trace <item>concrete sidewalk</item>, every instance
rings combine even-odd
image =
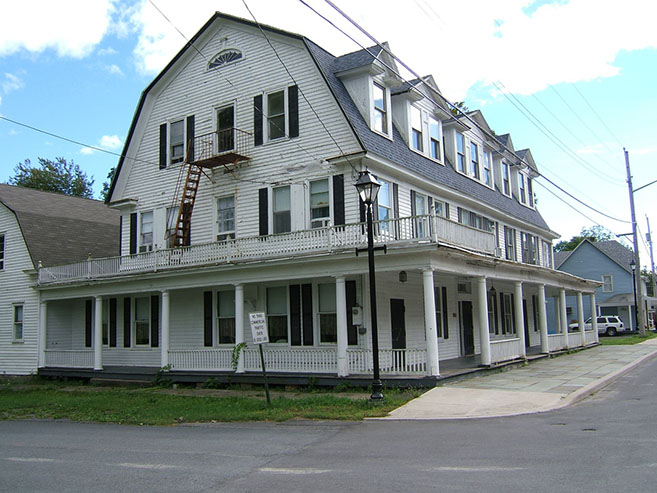
[[[449,419],[495,417],[542,412],[567,406],[592,394],[645,360],[657,355],[657,337],[636,345],[626,346],[600,346],[570,354],[535,361],[523,367],[485,375],[435,388],[392,412],[385,419]]]

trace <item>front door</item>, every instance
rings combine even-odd
[[[474,334],[473,322],[472,303],[471,301],[460,301],[459,304],[460,326],[462,337],[463,346],[462,353],[463,356],[473,355],[475,351]]]
[[[220,153],[232,150],[234,149],[234,107],[231,105],[217,109],[217,120],[218,152]]]
[[[405,315],[404,299],[390,299],[392,349],[406,349]]]

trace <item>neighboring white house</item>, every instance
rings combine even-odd
[[[258,354],[251,342],[247,313],[266,312],[270,342],[266,349],[269,370],[291,374],[364,375],[372,369],[367,256],[354,254],[366,241],[363,210],[354,187],[359,171],[370,170],[383,185],[374,208],[376,243],[388,247],[376,257],[379,344],[382,375],[438,376],[441,361],[477,353],[484,365],[525,357],[527,346],[545,352],[594,343],[598,332],[569,334],[564,330],[548,337],[544,308],[546,296],[593,293],[597,284],[553,269],[552,242],[555,236],[536,209],[532,181],[539,173],[529,150],[516,151],[509,135],[496,137],[479,111],[454,117],[431,76],[408,84],[398,77],[394,60],[378,47],[335,57],[304,37],[217,12],[145,90],[139,102],[110,191],[109,205],[121,212],[121,256],[41,269],[37,280],[43,308],[41,335],[44,339],[41,367],[52,373],[81,369],[92,374],[119,368],[126,372],[165,367],[182,376],[231,371],[231,352],[236,343],[247,342],[237,372],[259,371]]]
[[[39,313],[39,295],[35,288],[38,264],[46,268],[53,265],[87,259],[89,255],[101,257],[118,253],[119,216],[117,212],[107,208],[102,202],[8,185],[0,183],[0,374],[26,374],[35,373],[37,369]]]

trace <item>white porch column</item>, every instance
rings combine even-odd
[[[477,309],[480,332],[480,340],[481,364],[485,366],[491,366],[491,357],[490,338],[488,318],[487,291],[486,278],[484,277],[478,277],[476,283]]]
[[[582,292],[578,291],[577,294],[578,323],[580,329],[582,340],[582,347],[586,347],[586,330],[584,322],[585,321],[584,317],[583,304],[583,297]]]
[[[243,343],[245,339],[244,336],[244,288],[242,284],[235,284],[235,345]],[[244,373],[244,359],[243,354],[241,351],[240,353],[237,366],[236,373]]]
[[[595,297],[595,293],[591,293],[590,296],[591,317],[592,325],[592,329],[594,332],[595,343],[599,343],[599,338],[597,320],[597,310]]]
[[[428,269],[423,271],[424,314],[425,324],[425,329],[427,352],[427,374],[430,376],[439,376],[439,364],[438,343],[436,321],[436,314],[434,286],[433,270]]]
[[[41,300],[40,305],[39,318],[39,344],[38,367],[40,368],[46,366],[46,352],[45,354],[47,343],[47,302]]]
[[[161,292],[161,367],[165,367],[169,365],[169,354],[170,332],[170,297],[168,289]]]
[[[102,359],[102,310],[103,300],[101,296],[95,296],[94,331],[94,338],[93,342],[94,350],[94,370],[103,370]]]
[[[549,353],[548,331],[547,326],[546,301],[545,285],[541,284],[538,287],[538,318],[540,335],[541,345],[541,352],[545,354]]]
[[[338,377],[344,377],[349,375],[349,368],[347,355],[348,341],[347,313],[345,279],[342,275],[336,278],[336,302],[337,324],[337,373]]]
[[[562,288],[559,293],[559,298],[560,300],[559,305],[561,328],[565,341],[565,347],[567,350],[570,346],[569,343],[568,330],[568,326],[566,306],[566,290]]]
[[[525,326],[523,306],[523,295],[522,282],[516,281],[514,284],[514,299],[515,325],[518,337],[520,341],[520,348],[519,353],[520,357],[525,358],[526,354]]]

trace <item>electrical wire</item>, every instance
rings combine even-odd
[[[577,87],[573,82],[571,84],[575,90],[580,96],[600,122],[610,135],[615,139],[618,144],[622,147],[623,145],[616,135],[612,131],[603,120],[581,91]]]

